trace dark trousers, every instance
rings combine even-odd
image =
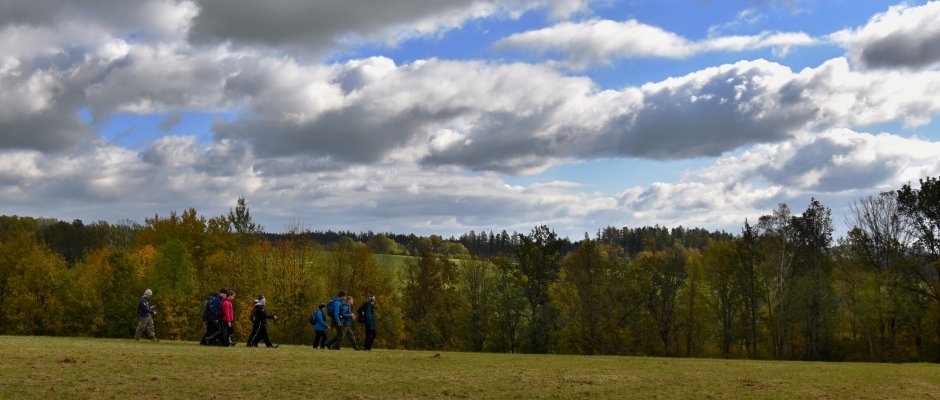
[[[313,347],[316,348],[318,347],[322,349],[326,347],[327,339],[327,335],[325,330],[315,330],[315,335],[313,343]]]
[[[259,322],[257,330],[254,335],[250,337],[247,345],[251,347],[257,347],[260,342],[264,342],[267,347],[272,347],[273,345],[269,338],[267,326],[266,322]]]
[[[222,324],[224,331],[223,345],[233,345],[234,341],[231,339],[234,334],[234,323],[229,321],[223,321]]]
[[[374,341],[376,337],[376,330],[374,326],[373,327],[365,326],[365,336],[363,348],[366,350],[371,350]]]
[[[339,349],[343,333],[343,329],[339,325],[337,322],[333,321],[331,325],[335,333],[334,337],[330,339],[327,343],[327,347],[337,349]]]
[[[205,345],[221,345],[223,341],[224,333],[225,332],[221,325],[220,321],[216,320],[206,322],[206,333],[201,343]]]
[[[253,322],[252,327],[252,329],[248,337],[247,344],[247,346],[252,346],[253,341],[254,342],[260,328],[261,323],[262,322],[258,321],[257,322]]]

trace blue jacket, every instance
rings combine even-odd
[[[314,329],[318,331],[322,331],[326,330],[329,326],[324,318],[323,310],[317,309],[314,316],[315,323],[314,324]]]
[[[152,315],[155,312],[150,308],[149,303],[147,297],[141,297],[139,302],[138,309],[138,317],[144,317]]]
[[[337,296],[333,298],[334,305],[333,312],[331,316],[331,317],[335,323],[340,323],[341,321],[341,317],[340,310],[342,302],[342,300],[338,297],[340,296]]]
[[[350,305],[346,302],[342,302],[338,308],[342,323],[344,326],[348,326],[352,320],[352,314]]]

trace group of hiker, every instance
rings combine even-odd
[[[314,348],[327,348],[333,350],[339,350],[343,339],[347,339],[355,350],[371,350],[376,336],[376,321],[374,308],[375,296],[370,296],[357,310],[355,315],[352,310],[356,300],[341,290],[337,295],[326,303],[320,304],[310,317],[310,321],[314,326],[315,333],[313,345]],[[353,328],[353,321],[363,323],[365,330],[365,337],[362,347],[358,345]],[[326,330],[331,326],[334,330],[333,338],[328,341]],[[330,318],[330,324],[325,320]]]
[[[355,350],[371,350],[376,336],[375,296],[371,296],[353,312],[355,299],[341,289],[337,295],[325,303],[320,304],[308,318],[314,329],[313,348],[339,350],[345,338]],[[206,330],[200,345],[229,347],[237,344],[232,338],[235,327],[233,303],[236,292],[223,288],[216,293],[212,293],[207,297],[202,310],[202,317]],[[267,324],[269,320],[278,320],[277,316],[268,314],[265,308],[266,302],[264,295],[259,295],[249,313],[252,329],[245,346],[256,347],[263,342],[268,348],[277,348],[279,345],[270,341]],[[154,330],[153,317],[156,313],[155,308],[148,303],[153,291],[146,289],[138,304],[138,326],[134,338],[138,340],[145,335],[148,340],[157,341]],[[353,322],[363,323],[365,330],[365,338],[361,347],[358,343],[353,328]],[[333,337],[328,340],[327,330],[332,328],[334,332]]]
[[[237,293],[233,291],[223,288],[216,294],[210,294],[207,298],[202,311],[203,322],[206,328],[206,332],[200,344],[204,345],[225,346],[235,346],[236,342],[232,338],[234,331],[234,311],[232,303]],[[263,294],[255,300],[249,315],[252,323],[252,329],[245,346],[256,347],[262,342],[268,347],[275,348],[279,346],[270,340],[267,327],[267,320],[277,320],[277,315],[268,315],[265,309],[266,299]]]

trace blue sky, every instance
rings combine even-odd
[[[256,219],[270,232],[301,228],[453,235],[472,230],[526,231],[541,223],[575,239],[605,226],[680,225],[738,232],[745,219],[754,220],[784,202],[799,213],[814,196],[831,208],[838,233],[852,224],[847,209],[853,201],[940,173],[940,69],[940,2],[821,1],[405,0],[331,2],[226,0],[63,1],[4,1],[0,15],[0,213],[119,223],[192,207],[204,215],[222,215],[244,195]]]

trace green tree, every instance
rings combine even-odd
[[[534,353],[545,353],[549,350],[551,335],[555,328],[554,316],[550,306],[549,287],[557,280],[562,258],[561,252],[566,242],[548,227],[543,225],[534,228],[529,235],[516,235],[517,244],[510,247],[512,262],[509,266],[513,276],[524,290],[528,301],[530,319],[527,334],[526,351]]]
[[[496,286],[498,284],[494,265],[486,260],[472,259],[462,261],[457,264],[457,276],[458,282],[457,291],[463,311],[462,316],[464,322],[461,329],[466,335],[465,340],[468,344],[467,348],[472,351],[482,351],[485,347],[489,329],[492,322],[492,316],[498,304],[495,299]]]
[[[528,304],[525,290],[513,274],[512,261],[504,257],[496,257],[492,261],[496,268],[497,279],[496,277],[495,296],[497,305],[494,314],[496,333],[493,337],[491,350],[496,351],[515,353],[521,350],[522,335],[526,328],[526,323],[530,318]]]
[[[235,209],[230,209],[227,217],[234,232],[240,236],[255,236],[263,233],[263,227],[253,221],[245,197],[242,196],[237,199],[237,203]]]
[[[837,303],[832,291],[831,280],[832,265],[830,251],[834,229],[831,220],[831,211],[825,207],[816,199],[812,199],[806,211],[800,216],[793,218],[792,225],[795,233],[794,264],[794,274],[797,283],[794,287],[795,302],[802,314],[803,329],[804,357],[813,360],[833,357],[829,353],[834,325],[832,320]]]
[[[410,348],[425,349],[450,349],[455,339],[453,329],[457,297],[455,281],[456,269],[455,264],[446,259],[435,256],[425,250],[419,257],[406,263],[403,292],[403,317],[410,322],[405,328],[405,345]]]
[[[764,279],[768,286],[766,302],[770,327],[770,336],[772,343],[773,354],[775,358],[783,358],[789,356],[790,330],[790,325],[793,318],[790,307],[794,252],[794,234],[792,226],[792,216],[789,206],[782,202],[771,214],[760,217],[757,227],[759,238],[760,251],[763,255],[762,268]]]
[[[743,311],[742,317],[747,333],[747,346],[750,351],[751,358],[756,358],[758,354],[758,343],[760,339],[760,331],[758,326],[761,318],[761,310],[764,306],[768,291],[764,278],[760,271],[761,256],[758,249],[759,241],[757,230],[746,221],[740,239],[737,243],[736,250],[736,259],[740,262],[738,271]]]
[[[919,260],[908,269],[912,284],[906,288],[933,300],[933,317],[934,323],[933,356],[936,360],[940,360],[940,178],[929,177],[919,180],[920,189],[913,189],[910,184],[905,184],[898,192],[898,202],[900,211],[906,216],[914,230],[915,246]]]
[[[677,313],[679,305],[679,295],[688,274],[686,268],[688,251],[678,243],[664,251],[651,252],[647,251],[642,252],[637,256],[636,267],[642,278],[649,285],[646,294],[645,306],[653,320],[660,343],[657,352],[662,355],[674,355],[676,342],[678,338],[677,321]]]
[[[744,307],[743,297],[744,293],[741,280],[741,265],[738,255],[737,242],[733,241],[713,242],[703,254],[704,280],[707,285],[711,304],[720,326],[720,350],[722,355],[728,357],[731,352],[731,346],[735,339],[735,329],[740,313]]]

